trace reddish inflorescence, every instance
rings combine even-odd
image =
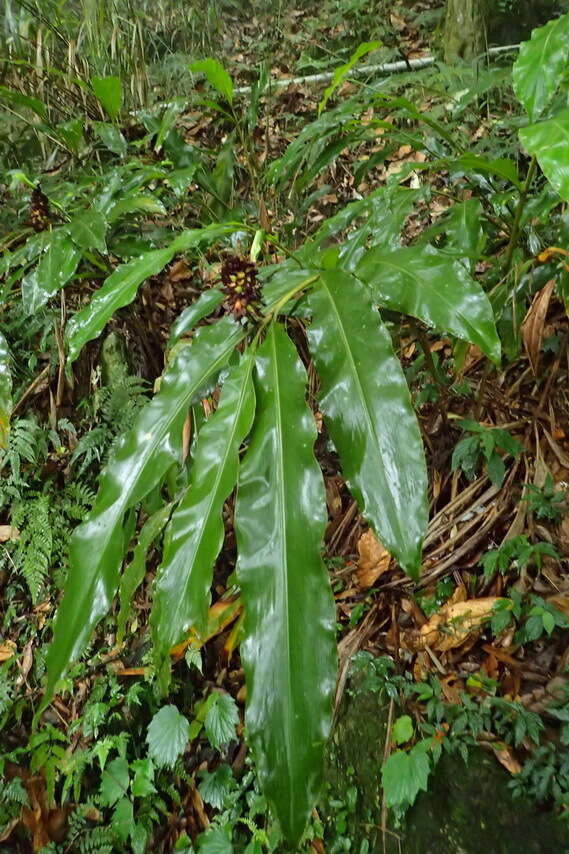
[[[220,276],[226,296],[225,304],[232,312],[236,319],[242,319],[260,299],[260,291],[257,276],[257,270],[255,264],[247,258],[234,255],[226,258],[222,264]]]

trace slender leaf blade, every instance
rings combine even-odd
[[[255,401],[252,379],[253,356],[246,355],[238,366],[232,369],[223,386],[218,409],[201,428],[192,469],[190,485],[174,512],[166,533],[163,560],[157,577],[151,621],[155,648],[164,653],[181,641],[191,627],[195,625],[202,634],[207,626],[213,570],[214,563],[224,540],[223,505],[237,481],[239,447],[251,428],[254,414]]]
[[[233,100],[233,82],[230,75],[216,59],[210,58],[192,63],[189,68],[193,72],[203,72],[210,84],[231,104]]]
[[[22,279],[22,299],[25,313],[31,315],[36,311],[69,282],[75,273],[81,258],[81,253],[64,229],[57,229],[52,232],[51,239],[36,268]]]
[[[12,380],[10,366],[10,359],[8,346],[5,338],[0,331],[0,449],[6,449],[8,442],[10,419],[12,408]]]
[[[553,187],[565,200],[569,201],[569,108],[557,112],[553,118],[529,126],[520,130],[519,135],[521,142],[530,154],[535,155],[543,172]]]
[[[313,453],[316,431],[313,417],[305,402],[306,373],[290,340],[281,325],[272,324],[258,353],[256,364],[257,414],[250,445],[240,470],[236,514],[238,554],[237,572],[245,604],[245,639],[240,646],[248,685],[247,733],[254,749],[261,783],[274,807],[284,832],[291,842],[298,841],[321,785],[324,746],[330,728],[332,696],[336,678],[335,613],[329,583],[320,554],[326,521],[323,479]]]
[[[457,260],[430,246],[426,245],[401,248],[392,252],[386,252],[379,248],[372,249],[364,256],[358,265],[356,273],[370,287],[375,301],[381,306],[415,317],[440,330],[448,331],[460,338],[475,344],[495,363],[499,363],[501,350],[491,305],[481,286],[470,276],[465,266]]]
[[[165,374],[159,391],[140,412],[132,429],[122,439],[111,458],[102,477],[97,499],[88,517],[73,533],[70,544],[69,571],[64,597],[57,611],[54,628],[54,637],[47,654],[48,680],[44,704],[48,703],[58,681],[71,661],[79,656],[85,646],[96,623],[108,610],[117,588],[119,570],[126,547],[124,521],[126,513],[147,495],[162,479],[171,465],[181,458],[182,430],[188,407],[203,387],[227,362],[233,349],[245,333],[231,318],[224,318],[216,324],[203,328],[197,334],[191,346],[180,349]]]
[[[159,273],[177,254],[205,243],[210,243],[239,227],[231,224],[214,225],[205,228],[190,230],[181,233],[170,245],[163,249],[151,250],[117,267],[94,296],[90,303],[70,319],[66,331],[66,339],[69,361],[73,362],[78,356],[85,344],[98,336],[108,321],[118,309],[130,304],[134,299],[141,284],[150,277]]]
[[[417,574],[420,565],[422,544],[427,524],[427,481],[424,455],[419,428],[401,366],[394,354],[389,334],[372,305],[369,293],[365,286],[352,276],[340,270],[323,272],[309,297],[313,319],[308,329],[309,346],[321,380],[320,402],[331,436],[340,456],[344,475],[365,516],[370,522],[384,545],[410,574]]]

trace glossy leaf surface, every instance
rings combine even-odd
[[[285,835],[294,843],[299,839],[319,791],[322,775],[324,748],[331,721],[332,695],[336,680],[335,611],[328,579],[320,554],[326,519],[323,479],[313,451],[316,434],[314,418],[305,401],[307,375],[293,345],[281,326],[272,324],[256,359],[257,414],[250,445],[240,469],[236,514],[238,555],[237,571],[245,607],[245,639],[240,646],[246,674],[248,697],[246,723],[263,789],[273,804]]]
[[[522,143],[530,154],[535,155],[543,172],[553,187],[565,200],[569,201],[569,107],[559,112],[551,119],[534,124],[520,130],[519,135]]]
[[[426,470],[421,437],[406,381],[399,362],[393,352],[390,336],[373,307],[368,289],[354,277],[340,270],[324,272],[308,298],[314,319],[307,331],[310,348],[321,381],[320,402],[331,436],[340,456],[343,473],[364,514],[385,546],[409,573],[418,574],[421,558],[421,547],[427,523]]]
[[[86,343],[99,335],[106,324],[116,311],[133,301],[141,284],[149,277],[157,274],[179,253],[203,244],[207,244],[232,231],[234,227],[230,225],[213,225],[203,229],[190,230],[182,233],[167,248],[149,251],[118,267],[107,279],[88,305],[70,319],[66,332],[66,338],[70,363],[75,360]]]
[[[26,314],[32,314],[44,304],[70,281],[76,270],[81,257],[81,253],[74,244],[70,236],[62,229],[52,231],[51,239],[36,268],[26,275],[22,281],[22,298]]]
[[[202,633],[207,625],[214,563],[224,540],[223,504],[235,486],[237,478],[239,447],[251,428],[255,404],[252,376],[253,358],[245,355],[240,365],[232,369],[224,383],[218,408],[200,430],[188,489],[172,515],[166,534],[163,558],[155,586],[154,603],[151,620],[155,648],[164,653],[181,641],[192,626]]]
[[[213,58],[208,58],[195,62],[190,65],[190,70],[194,72],[203,72],[209,83],[231,104],[233,99],[233,83],[229,74],[217,60]]]
[[[569,14],[550,21],[544,26],[534,30],[529,41],[522,43],[518,57],[513,67],[513,84],[516,95],[523,105],[532,121],[538,118],[550,102],[558,87],[569,60]]]
[[[106,218],[100,211],[94,209],[78,213],[67,226],[67,230],[73,241],[79,248],[88,250],[95,249],[103,253],[106,251],[106,247],[105,238],[108,225]]]
[[[127,546],[124,523],[125,515],[159,483],[172,465],[181,459],[183,425],[191,400],[225,364],[244,332],[228,317],[214,325],[206,327],[198,332],[191,346],[181,348],[163,377],[160,390],[141,411],[132,430],[125,435],[116,448],[104,472],[95,504],[87,519],[73,533],[70,544],[69,571],[64,597],[56,615],[53,640],[47,655],[48,684],[45,702],[51,698],[56,684],[70,662],[81,653],[96,623],[108,610],[118,584],[118,572]]]
[[[195,302],[190,305],[180,314],[171,327],[169,342],[170,347],[183,335],[190,330],[202,319],[214,311],[224,301],[224,295],[216,288],[210,288],[202,293]]]
[[[10,418],[12,409],[12,383],[8,348],[6,340],[0,331],[0,449],[6,448],[8,440]]]
[[[386,252],[379,248],[369,250],[357,267],[357,275],[370,286],[374,300],[381,306],[415,317],[440,330],[450,332],[460,338],[475,343],[494,363],[500,360],[500,345],[491,305],[481,286],[470,276],[465,266],[455,259],[430,246],[404,247],[393,252]]]

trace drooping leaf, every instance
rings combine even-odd
[[[553,118],[525,127],[518,132],[523,145],[530,154],[535,155],[543,172],[554,188],[564,200],[569,200],[569,108],[557,112]]]
[[[320,115],[325,108],[329,99],[342,83],[345,78],[361,58],[368,53],[378,49],[382,43],[378,41],[361,43],[353,53],[347,62],[335,69],[333,77],[331,82],[324,91],[323,96],[318,106],[318,114]]]
[[[26,95],[16,90],[4,86],[0,86],[0,98],[16,106],[32,110],[37,115],[45,122],[49,122],[45,106],[42,101],[34,97]]]
[[[224,296],[220,290],[216,288],[210,288],[202,293],[196,301],[190,305],[180,314],[171,327],[169,342],[168,346],[172,347],[175,342],[183,335],[190,330],[202,319],[214,311],[224,301]]]
[[[516,95],[526,109],[531,121],[535,121],[543,112],[555,94],[569,59],[569,13],[551,21],[541,27],[533,30],[530,40],[522,43],[517,59],[513,67],[513,84]]]
[[[401,248],[392,252],[386,252],[379,248],[370,250],[359,263],[356,272],[358,276],[369,285],[374,299],[379,305],[417,318],[440,330],[450,332],[460,338],[475,344],[493,361],[498,363],[500,359],[500,345],[491,305],[481,286],[471,277],[463,263],[428,245]]]
[[[382,770],[382,781],[387,807],[412,805],[420,790],[426,791],[430,769],[430,761],[423,742],[419,742],[408,754],[402,750],[395,751],[384,764]]]
[[[94,209],[86,211],[83,211],[75,215],[66,228],[73,241],[79,248],[88,250],[95,249],[103,253],[106,251],[105,237],[108,225],[106,218],[100,211]]]
[[[309,298],[313,319],[308,329],[309,346],[321,380],[320,405],[341,460],[343,473],[364,515],[372,525],[383,544],[412,575],[418,572],[427,519],[425,462],[420,433],[407,385],[399,362],[393,352],[390,337],[373,306],[366,286],[344,271],[334,270],[322,273]]]
[[[177,253],[186,251],[201,244],[207,244],[232,231],[235,227],[231,225],[215,225],[201,229],[190,230],[182,233],[167,248],[149,251],[116,268],[86,307],[73,315],[66,329],[66,339],[70,363],[75,360],[86,343],[99,335],[108,321],[118,309],[130,303],[134,299],[141,284],[148,278],[159,273],[173,258]]]
[[[189,70],[196,73],[202,71],[210,84],[231,104],[233,99],[233,83],[230,75],[216,59],[210,58],[192,63]]]
[[[9,352],[6,340],[0,331],[0,450],[7,447],[10,419],[12,408],[12,383]]]
[[[199,787],[199,791],[201,796],[204,801],[217,809],[221,809],[227,796],[235,787],[235,780],[230,766],[226,764],[221,764],[213,773],[206,770],[200,773],[201,781]]]
[[[118,445],[103,475],[95,505],[86,520],[73,533],[70,546],[69,571],[64,597],[58,609],[54,627],[54,637],[47,654],[48,681],[44,703],[49,702],[57,682],[70,662],[80,654],[98,620],[107,612],[118,585],[118,572],[127,544],[123,524],[126,513],[147,495],[161,480],[172,465],[181,458],[183,425],[188,408],[193,399],[227,362],[232,351],[244,334],[242,329],[229,318],[224,318],[216,324],[199,330],[190,346],[180,348],[163,378],[160,390],[139,413],[134,426]]]
[[[208,709],[204,721],[204,726],[209,742],[214,749],[218,749],[225,745],[230,741],[235,738],[235,729],[239,721],[239,717],[236,703],[231,695],[217,691],[213,695],[213,701],[208,705]]]
[[[147,519],[139,533],[132,560],[125,569],[121,578],[119,593],[120,603],[120,608],[117,618],[117,644],[121,643],[124,638],[127,620],[131,609],[132,601],[135,592],[143,580],[146,569],[146,561],[149,548],[162,531],[167,523],[172,509],[172,504],[168,503],[155,512]]]
[[[31,315],[68,283],[75,273],[81,257],[81,253],[64,229],[57,229],[52,232],[51,239],[36,268],[22,279],[22,299],[26,314]]]
[[[237,482],[238,457],[239,447],[251,428],[255,404],[252,377],[253,358],[247,355],[242,360],[240,365],[232,369],[224,384],[218,408],[200,430],[188,488],[174,512],[166,534],[163,558],[155,586],[154,604],[151,619],[155,648],[165,653],[182,640],[193,625],[202,633],[207,625],[214,563],[224,540],[223,505]]]
[[[236,531],[238,550],[237,572],[245,606],[245,639],[241,644],[248,694],[246,725],[255,754],[261,785],[273,803],[284,833],[293,842],[299,839],[319,790],[322,776],[324,746],[330,726],[332,693],[335,683],[335,612],[328,579],[319,553],[326,522],[323,480],[313,452],[316,430],[312,414],[305,402],[306,373],[290,340],[280,325],[272,324],[258,353],[256,363],[257,415],[250,444],[240,470],[236,511]]]
[[[109,210],[108,215],[109,222],[114,222],[122,216],[128,213],[132,213],[141,212],[149,214],[158,214],[162,215],[166,214],[166,210],[162,202],[154,196],[137,194],[136,196],[121,198],[114,203]]]
[[[172,767],[184,750],[189,739],[189,722],[185,716],[180,713],[175,705],[165,705],[154,716],[148,727],[147,740],[150,758],[160,767]]]
[[[107,122],[93,122],[92,126],[94,131],[107,149],[121,157],[125,156],[127,152],[127,142],[119,128],[112,124]]]
[[[103,78],[95,76],[91,78],[91,85],[93,92],[111,119],[117,118],[120,112],[122,97],[122,86],[119,78],[115,76],[110,76]]]

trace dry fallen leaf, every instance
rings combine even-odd
[[[522,769],[520,762],[513,756],[509,748],[505,747],[492,750],[499,762],[513,775],[520,773]]]
[[[10,540],[15,540],[19,538],[20,534],[19,529],[13,526],[9,525],[0,525],[0,542],[4,542]]]
[[[484,623],[491,617],[495,603],[501,602],[501,597],[487,597],[444,605],[439,612],[433,615],[420,631],[420,639],[423,646],[427,646],[438,651],[447,651],[462,645],[482,628]]]
[[[391,557],[388,551],[384,548],[371,529],[361,535],[357,545],[359,556],[357,571],[358,584],[361,589],[367,589],[372,586],[379,577],[389,568]]]
[[[16,645],[12,640],[8,640],[0,644],[0,663],[12,658],[16,651]]]
[[[537,376],[537,371],[539,356],[543,334],[544,325],[552,293],[555,286],[555,280],[551,279],[535,296],[522,324],[521,329],[525,348],[533,371]]]

